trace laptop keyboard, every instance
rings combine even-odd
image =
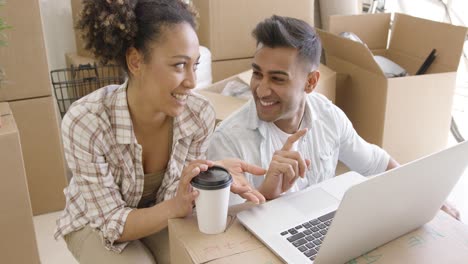
[[[315,219],[305,222],[301,225],[296,226],[279,233],[308,258],[313,261],[317,254],[322,242],[336,212],[334,211]]]

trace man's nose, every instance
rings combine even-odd
[[[259,98],[261,98],[269,96],[271,93],[271,92],[268,81],[266,79],[262,79],[258,84],[255,90],[256,93]]]

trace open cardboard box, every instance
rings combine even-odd
[[[215,110],[217,123],[223,120],[242,106],[248,101],[247,99],[228,96],[221,94],[223,90],[229,82],[237,82],[249,86],[252,74],[252,69],[235,75],[204,88],[195,90],[195,92],[204,96],[211,102]],[[317,92],[322,94],[332,101],[336,100],[335,99],[336,73],[326,66],[321,64],[320,63],[319,70],[321,75],[320,76],[318,84],[314,92]]]
[[[446,147],[451,119],[452,98],[454,93],[457,71],[467,28],[428,20],[396,13],[391,27],[391,14],[373,14],[342,16],[330,16],[329,32],[318,30],[325,50],[327,66],[337,72],[337,86],[336,103],[348,116],[359,134],[368,141],[384,148],[402,164]],[[381,55],[395,62],[407,70],[409,77],[386,78],[381,69],[375,61],[372,55]],[[437,58],[424,75],[413,76],[432,50],[437,49]],[[368,46],[337,36],[342,32],[353,32]]]

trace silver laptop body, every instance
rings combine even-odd
[[[314,263],[344,263],[417,228],[431,220],[436,214],[454,186],[468,165],[468,142],[463,142],[455,146],[409,163],[371,178],[366,178],[354,172],[350,172],[295,193],[289,194],[237,214],[238,220],[286,263],[311,263],[311,257],[305,254],[315,250],[319,253],[313,256]],[[335,210],[336,212],[326,233],[316,241],[321,240],[319,247],[312,248],[306,247],[311,242],[313,247],[315,239],[307,240],[308,236],[305,231],[304,225]],[[288,240],[287,239],[300,233],[305,234],[302,238],[307,242],[297,246]],[[306,246],[304,252],[298,249]]]

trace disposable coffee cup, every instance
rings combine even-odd
[[[203,172],[192,179],[191,184],[193,188],[199,190],[199,195],[195,201],[197,216],[199,230],[203,233],[208,234],[218,234],[223,232],[226,227],[227,214],[229,201],[230,189],[232,178],[227,170],[219,166],[214,166]]]

